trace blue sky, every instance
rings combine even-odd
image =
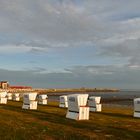
[[[83,87],[109,87],[127,89],[139,89],[140,81],[140,4],[140,0],[119,0],[117,1],[111,0],[57,0],[2,0],[0,2],[0,74],[1,80],[8,80],[11,85],[27,85],[35,87],[52,88],[67,88],[72,87],[76,88]]]

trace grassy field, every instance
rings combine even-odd
[[[111,140],[118,139],[122,139],[126,140],[129,139],[131,140],[140,139],[140,119],[133,118],[132,113],[133,115],[133,110],[129,108],[115,107],[103,107],[103,111],[100,113],[90,113],[90,117],[89,121],[78,121],[66,119],[66,109],[58,108],[58,103],[54,102],[49,103],[47,106],[38,106],[38,110],[33,111],[29,110],[21,110],[22,102],[16,102],[8,101],[8,105],[0,105],[0,139],[5,140],[5,139],[10,140],[50,140],[57,139],[64,140],[62,139],[71,140],[90,140],[94,139],[101,140],[107,139]]]

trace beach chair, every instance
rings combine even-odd
[[[89,96],[88,103],[89,108],[90,106],[90,111],[97,112],[101,112],[102,108],[102,105],[100,103],[101,97],[91,96],[90,98]]]
[[[0,104],[7,104],[7,98],[6,95],[7,97],[7,92],[5,91],[1,92],[0,93]]]
[[[22,109],[27,109],[36,110],[37,108],[37,103],[36,99],[37,93],[36,92],[34,93],[25,93],[23,96],[23,104]]]
[[[59,107],[65,108],[69,107],[68,106],[67,96],[65,95],[61,96],[59,98]]]
[[[135,98],[134,101],[134,117],[140,117],[140,98]]]
[[[38,95],[38,104],[43,105],[47,105],[47,101],[48,97],[47,94],[40,94],[42,95]]]
[[[7,96],[7,100],[12,100],[12,93],[9,93],[8,91]]]
[[[85,105],[87,105],[88,94],[71,94],[73,95],[68,95],[68,110],[66,115],[66,119],[67,118],[78,120],[88,120],[89,118],[89,107]]]
[[[20,101],[20,94],[18,93],[13,93],[13,101]]]

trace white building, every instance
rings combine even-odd
[[[91,96],[90,98],[89,96],[88,103],[89,108],[90,106],[90,111],[97,112],[101,112],[102,108],[102,105],[100,103],[101,97]]]
[[[64,96],[60,96],[59,99],[59,107],[62,107],[65,108],[63,107],[67,108],[68,106],[68,104],[67,95],[62,95]]]
[[[35,92],[31,93],[25,93],[23,96],[23,104],[22,109],[35,109],[33,110],[37,109],[37,103],[36,99],[37,93]]]
[[[42,94],[38,95],[38,104],[45,105],[47,105],[47,101],[48,97],[47,94]]]
[[[87,105],[88,94],[71,94],[73,95],[68,95],[68,110],[66,115],[66,119],[67,118],[78,120],[88,120],[89,118],[89,107],[85,106]]]
[[[7,104],[7,98],[6,95],[7,97],[7,92],[5,91],[1,92],[0,93],[0,104]]]
[[[134,101],[134,117],[140,117],[140,98],[135,98]]]

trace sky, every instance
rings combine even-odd
[[[0,0],[0,80],[5,80],[9,81],[10,85],[21,85],[32,86],[36,88],[71,88],[88,87],[93,88],[97,87],[108,88],[133,89],[140,89],[140,0],[58,0]]]

